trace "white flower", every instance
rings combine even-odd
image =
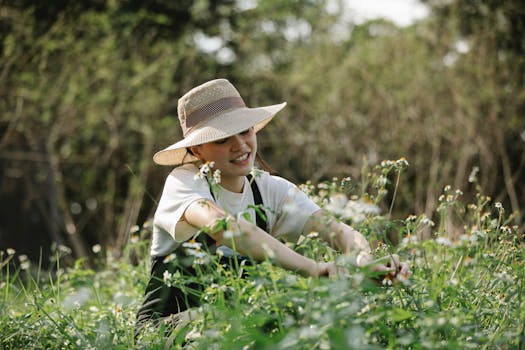
[[[468,182],[471,183],[473,183],[477,181],[477,173],[479,172],[479,168],[478,166],[474,166],[468,178]]]
[[[198,257],[194,259],[192,264],[197,265],[203,265],[207,263],[207,259],[204,257]]]
[[[325,207],[325,209],[334,214],[338,215],[342,215],[343,213],[344,208],[348,201],[346,195],[342,194],[335,194],[330,197],[328,203]]]
[[[395,165],[393,164],[395,163],[390,160],[383,160],[380,164],[382,168],[391,167],[389,166]]]
[[[417,216],[412,214],[410,214],[405,220],[405,221],[410,222],[415,222],[417,220]]]
[[[365,220],[367,215],[377,215],[381,212],[380,208],[376,205],[372,203],[361,200],[349,200],[346,204],[342,212],[342,218],[347,219],[351,219],[355,223],[360,222]]]
[[[171,280],[171,279],[173,275],[167,270],[165,270],[163,274],[163,278],[164,282]]]
[[[313,239],[311,238],[315,238],[319,237],[319,233],[315,231],[310,232],[307,236],[307,237]]]
[[[378,187],[382,187],[386,186],[388,180],[387,179],[385,176],[382,175],[377,178],[376,183]]]
[[[409,164],[407,160],[403,157],[399,159],[398,159],[395,164],[397,168],[405,168],[409,166]]]
[[[172,253],[168,255],[163,259],[163,263],[167,263],[172,261],[176,258],[176,254],[174,253]]]
[[[96,244],[92,246],[92,249],[93,253],[97,254],[98,253],[102,250],[100,249],[102,249],[100,244]]]
[[[172,277],[173,279],[173,274],[172,274],[167,270],[165,270],[163,274],[163,282],[164,282],[166,286],[170,287],[174,285],[173,282]]]
[[[435,239],[435,242],[441,245],[448,246],[452,246],[452,241],[450,239],[442,237],[439,237]]]
[[[149,229],[151,228],[153,224],[152,223],[152,219],[150,219],[146,220],[143,224],[143,228],[145,229]]]
[[[201,165],[201,166],[198,173],[194,176],[194,179],[204,179],[208,175],[210,171],[214,166],[214,162],[213,161],[211,162],[207,162]]]
[[[185,252],[189,255],[191,255],[201,259],[207,256],[207,254],[206,253],[199,250],[191,249],[186,249]]]
[[[255,167],[253,167],[250,171],[250,175],[254,178],[255,178],[259,177],[262,173],[262,170],[259,169]]]
[[[9,256],[11,256],[15,254],[16,252],[15,250],[11,248],[7,248],[7,249],[6,251]]]
[[[427,217],[425,216],[424,215],[421,221],[422,224],[425,225],[432,227],[435,226],[435,223]]]
[[[59,249],[57,250],[65,254],[71,254],[72,250],[69,247],[59,244],[57,248]]]
[[[499,228],[503,231],[502,232],[509,234],[513,233],[512,232],[512,231],[511,227],[504,225],[506,226],[502,226]]]
[[[222,183],[221,182],[221,171],[218,169],[214,171],[213,176],[213,183],[218,184]]]
[[[202,244],[200,242],[196,242],[196,241],[192,239],[192,240],[182,243],[183,247],[188,248],[197,249],[201,249]]]

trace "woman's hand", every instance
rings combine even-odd
[[[312,274],[310,275],[313,277],[322,277],[322,276],[331,278],[333,277],[337,277],[348,273],[348,272],[345,268],[338,266],[337,266],[335,262],[321,262],[316,264],[316,268]]]
[[[378,279],[382,280],[386,279],[391,281],[394,283],[398,281],[403,281],[408,279],[412,274],[409,265],[405,262],[401,262],[397,254],[389,254],[391,255],[375,260],[366,264],[371,266],[373,271],[379,274]]]

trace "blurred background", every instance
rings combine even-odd
[[[189,89],[212,78],[223,77],[233,82],[250,107],[288,101],[288,107],[257,136],[264,159],[283,176],[297,183],[322,181],[349,176],[358,182],[363,169],[387,159],[406,158],[411,165],[401,176],[393,214],[397,218],[424,213],[432,219],[445,185],[462,190],[465,201],[475,201],[476,192],[488,195],[514,215],[512,224],[523,226],[523,208],[525,204],[525,5],[522,0],[497,1],[489,0],[366,1],[362,1],[312,0],[261,0],[49,1],[0,1],[0,251],[11,247],[37,261],[43,256],[43,267],[52,249],[59,245],[72,248],[74,258],[93,256],[93,246],[119,255],[129,238],[131,228],[151,218],[170,168],[153,165],[152,153],[182,138],[177,117],[177,99]]]

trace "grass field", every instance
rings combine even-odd
[[[331,279],[305,278],[277,267],[268,262],[245,268],[251,277],[241,280],[236,273],[221,268],[212,256],[207,264],[199,265],[203,272],[194,280],[206,286],[203,297],[206,302],[196,311],[198,317],[186,327],[172,330],[165,325],[148,328],[134,341],[135,313],[141,302],[149,274],[148,243],[139,238],[150,228],[144,227],[131,240],[127,249],[140,257],[138,265],[131,264],[129,259],[114,260],[101,256],[98,270],[84,269],[81,262],[64,269],[58,263],[52,275],[31,264],[11,250],[1,252],[0,319],[0,344],[2,349],[125,349],[132,348],[159,349],[184,347],[191,349],[525,349],[525,241],[502,206],[481,195],[472,204],[461,203],[461,191],[444,190],[434,223],[423,215],[411,215],[404,219],[391,219],[388,214],[363,214],[359,220],[345,216],[335,208],[333,198],[347,198],[342,182],[336,180],[317,186],[304,186],[318,202],[350,222],[368,237],[374,246],[376,257],[397,253],[412,266],[413,276],[409,281],[393,283],[388,280],[374,281],[370,271],[353,267],[350,257],[340,258],[313,234],[304,237],[292,247],[308,256],[327,260],[336,259],[349,270],[348,276]],[[376,181],[376,196],[367,195],[367,200],[378,201],[386,183]],[[387,243],[392,233],[400,238],[396,246]],[[61,246],[56,253],[57,261],[69,251]],[[166,276],[168,282],[177,282],[177,276]]]

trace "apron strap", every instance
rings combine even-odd
[[[256,225],[261,229],[268,232],[268,228],[267,215],[265,220],[264,216],[263,218],[264,209],[262,208],[263,204],[262,197],[258,186],[255,180],[251,174],[246,175],[251,187],[254,199],[254,203],[258,208],[258,210],[255,210],[256,218]],[[210,251],[214,251],[217,243],[210,235],[206,234],[199,234],[196,240],[206,246]],[[212,190],[210,191],[212,196],[215,201],[216,199]]]

